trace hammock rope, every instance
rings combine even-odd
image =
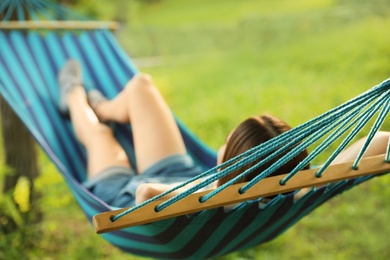
[[[304,166],[311,162],[313,160],[320,154],[324,151],[333,143],[346,132],[349,128],[353,126],[359,118],[356,118],[354,121],[350,122],[348,118],[352,119],[355,116],[362,110],[358,109],[353,111],[348,111],[347,118],[339,117],[334,122],[335,126],[339,122],[345,122],[339,126],[334,132],[335,134],[331,135],[326,139],[313,151],[303,160],[281,181],[281,185],[285,185],[289,179],[290,179],[301,170],[302,170]],[[324,131],[324,133],[316,138],[312,138],[313,140],[309,145],[317,141],[331,131],[334,125],[329,124]],[[340,145],[333,154],[336,156],[341,152],[342,149]],[[364,102],[367,103],[372,101],[368,100]],[[319,176],[317,171],[316,177],[321,177]],[[309,139],[304,142],[311,140]],[[326,166],[324,170],[328,167]]]
[[[156,210],[158,212],[180,200],[209,185],[215,181],[246,165],[267,154],[273,148],[283,146],[290,143],[290,147],[296,145],[305,135],[310,134],[324,127],[328,127],[332,121],[332,117],[338,117],[357,105],[359,105],[362,100],[367,99],[364,104],[369,103],[378,96],[376,95],[381,92],[382,88],[379,86],[327,112],[322,115],[307,122],[289,131],[284,133],[269,141],[264,143],[258,147],[253,148],[231,159],[220,165],[214,167],[207,171],[153,198],[127,210],[119,215],[112,217],[112,221],[115,221],[121,217],[126,215],[179,189],[199,179],[212,175],[211,177],[166,201],[157,207]],[[210,194],[215,195],[227,187],[235,183],[239,178],[237,176],[236,178],[219,187]],[[273,154],[264,159],[262,163],[266,163],[283,151],[278,152],[280,153]],[[229,165],[231,165],[218,173],[214,173],[218,170]],[[201,199],[203,202],[212,196],[206,196]],[[244,176],[248,174],[248,172],[244,172],[239,176]]]
[[[382,109],[371,130],[368,138],[355,161],[353,167],[355,170],[364,153],[375,134],[383,123],[389,111],[390,89],[389,91],[390,80],[388,79],[369,90],[339,106],[321,115],[250,150],[183,183],[153,198],[112,217],[113,222],[124,216],[157,200],[199,179],[209,176],[210,177],[177,195],[165,201],[156,207],[156,212],[159,212],[223,177],[260,158],[267,156],[259,162],[236,177],[200,198],[201,203],[208,200],[228,187],[234,184],[240,179],[254,171],[258,168],[284,152],[291,150],[260,174],[254,178],[240,189],[240,193],[244,193],[256,184],[273,173],[273,172],[329,133],[333,130],[335,130],[321,143],[279,183],[284,185],[314,159],[349,130],[354,127],[352,130],[316,173],[316,177],[320,178],[324,172],[331,163],[346,147],[358,134],[378,110]],[[386,158],[389,157],[389,148]]]
[[[367,139],[359,153],[352,167],[353,169],[357,169],[358,165],[371,142],[374,137],[374,136],[379,130],[387,116],[390,110],[390,102],[389,95],[386,95],[387,99],[385,104],[382,109],[381,112],[378,117],[367,138]]]
[[[361,115],[357,120],[359,120],[359,123],[353,128],[351,132],[343,141],[339,146],[335,152],[331,154],[327,160],[323,165],[318,171],[316,174],[316,177],[321,177],[323,173],[326,169],[340,152],[345,149],[348,144],[352,141],[363,128],[371,118],[377,111],[386,100],[386,98],[389,99],[384,94],[381,99],[379,99],[377,103],[370,107],[363,113]],[[353,169],[357,169],[357,167],[355,163],[352,167]],[[364,150],[364,147],[362,147],[361,152],[363,148]]]
[[[2,20],[3,23],[9,22],[15,13],[17,17],[17,20],[21,22],[29,20],[41,21],[42,20],[57,20],[60,18],[64,20],[96,20],[92,17],[82,15],[70,9],[56,3],[45,0],[3,0],[0,6],[0,14],[4,13],[4,16]]]
[[[352,121],[353,117],[362,111],[366,105],[368,105],[372,100],[368,100],[364,103],[352,114],[351,113],[348,117],[341,119],[346,122],[340,126],[338,130],[336,130],[334,135],[329,137],[328,140],[326,140],[310,154],[307,159],[311,159],[318,155],[326,149],[333,143],[337,140],[352,127],[359,121],[360,122],[350,133],[336,149],[329,157],[316,173],[316,177],[319,178],[323,175],[322,174],[328,167],[338,154],[339,155],[346,147],[356,136],[362,129],[366,125],[367,121],[361,121],[364,119],[371,118],[373,115],[379,108],[381,104],[380,98],[374,105],[369,107],[366,111]],[[292,169],[294,170],[288,175],[292,175],[296,173],[296,169]],[[346,126],[344,125],[349,124]]]

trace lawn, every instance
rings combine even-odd
[[[195,134],[212,148],[217,149],[231,129],[246,117],[254,114],[271,113],[296,126],[336,106],[388,78],[390,74],[390,36],[387,32],[390,25],[390,5],[383,1],[333,1],[329,0],[313,1],[304,0],[294,1],[285,0],[275,1],[234,0],[216,1],[163,0],[150,4],[141,4],[137,1],[94,1],[96,6],[85,0],[79,10],[86,10],[102,18],[118,17],[126,21],[117,35],[118,40],[142,71],[151,74],[175,113]],[[390,243],[387,236],[390,232],[388,221],[390,214],[390,175],[363,184],[323,205],[272,242],[226,256],[220,259],[386,259],[390,256]],[[35,247],[22,252],[0,242],[0,258],[18,258],[22,256],[34,259],[113,259],[134,258],[112,247],[94,233],[54,166],[42,153],[40,161],[42,175],[37,181],[37,187],[43,192],[42,205],[45,217],[42,224],[30,228],[31,232],[41,234]],[[16,234],[5,241],[17,244],[20,238]],[[116,8],[112,3],[123,2],[124,8]],[[390,129],[390,124],[388,120],[382,129]],[[329,152],[325,152],[318,161],[325,159]]]

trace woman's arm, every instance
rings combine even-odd
[[[168,185],[169,184],[151,183],[144,183],[139,185],[136,191],[136,205],[137,205],[156,196],[173,188],[177,185],[174,184]],[[164,199],[168,199],[173,197],[185,191],[191,187],[201,182],[201,180],[196,180],[162,197]],[[218,186],[216,181],[207,186],[198,190],[197,192],[203,191],[207,189],[207,190],[214,189]]]
[[[162,184],[156,183],[144,183],[140,185],[139,185],[136,191],[136,205],[137,205],[158,195],[164,192],[169,190],[175,186],[173,185]],[[170,193],[162,198],[167,199],[173,197],[183,191],[182,190],[181,188]]]
[[[382,131],[378,131],[375,135],[370,144],[363,157],[369,157],[387,153],[386,152],[387,146],[389,142],[390,132]],[[351,145],[346,149],[339,154],[331,164],[338,164],[348,162],[352,162],[355,160],[367,138],[368,137],[363,137],[365,138],[360,139]]]
[[[369,157],[378,155],[386,153],[388,142],[389,144],[390,132],[383,131],[379,131],[374,137],[370,145],[363,156],[364,157]],[[351,145],[346,149],[339,154],[331,164],[332,165],[344,163],[349,162],[353,163],[360,151],[363,145],[367,138],[365,137],[360,139]],[[304,188],[294,195],[294,200],[298,200],[311,190],[311,188]]]

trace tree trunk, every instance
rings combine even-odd
[[[34,189],[34,180],[38,177],[37,155],[35,141],[21,121],[1,95],[0,97],[0,118],[2,130],[3,149],[4,159],[4,163],[7,167],[7,173],[4,178],[4,182],[2,190],[4,194],[12,194],[20,177],[24,177],[27,178],[29,185],[29,196],[28,200],[29,204],[29,212],[20,212],[20,214],[23,218],[24,224],[39,222],[42,218],[40,209],[38,208],[37,201],[39,197],[39,193]],[[10,21],[19,21],[18,12],[14,11],[9,18]],[[7,225],[7,230],[10,232],[17,229],[18,225]],[[23,9],[25,20],[30,18],[29,13]],[[1,21],[5,16],[7,10],[0,14]],[[16,210],[20,209],[14,200]],[[12,222],[12,218],[8,220]]]
[[[38,176],[37,155],[36,148],[34,140],[21,121],[1,95],[0,98],[0,108],[4,159],[4,163],[7,167],[8,171],[4,179],[3,193],[8,193],[13,191],[20,177],[23,176],[27,178],[29,182],[29,201],[30,211],[21,214],[26,222],[35,222],[41,220],[41,213],[36,203],[39,196],[38,192],[34,188],[34,180]]]

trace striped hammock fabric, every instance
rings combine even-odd
[[[80,185],[86,179],[86,158],[85,151],[76,140],[69,120],[61,116],[57,110],[58,90],[56,76],[61,66],[71,57],[81,62],[87,87],[97,88],[109,98],[114,97],[131,77],[138,72],[131,60],[119,46],[111,33],[106,30],[96,30],[85,32],[24,32],[12,31],[0,31],[0,88],[1,94],[16,112],[39,144],[58,168],[89,221],[96,214],[113,209]],[[339,182],[334,185],[311,190],[306,196],[294,203],[293,195],[278,195],[269,203],[260,207],[258,201],[249,201],[242,203],[233,210],[226,212],[221,208],[203,211],[195,215],[172,218],[145,225],[137,226],[103,234],[104,238],[115,246],[130,253],[146,257],[175,259],[179,258],[202,259],[224,255],[234,251],[248,248],[272,240],[324,202],[336,195],[372,177],[372,176]],[[209,148],[193,135],[181,122],[177,120],[188,150],[193,159],[205,170],[215,167],[216,157],[215,152]],[[133,165],[135,165],[130,126],[115,125],[116,137],[125,149]]]

